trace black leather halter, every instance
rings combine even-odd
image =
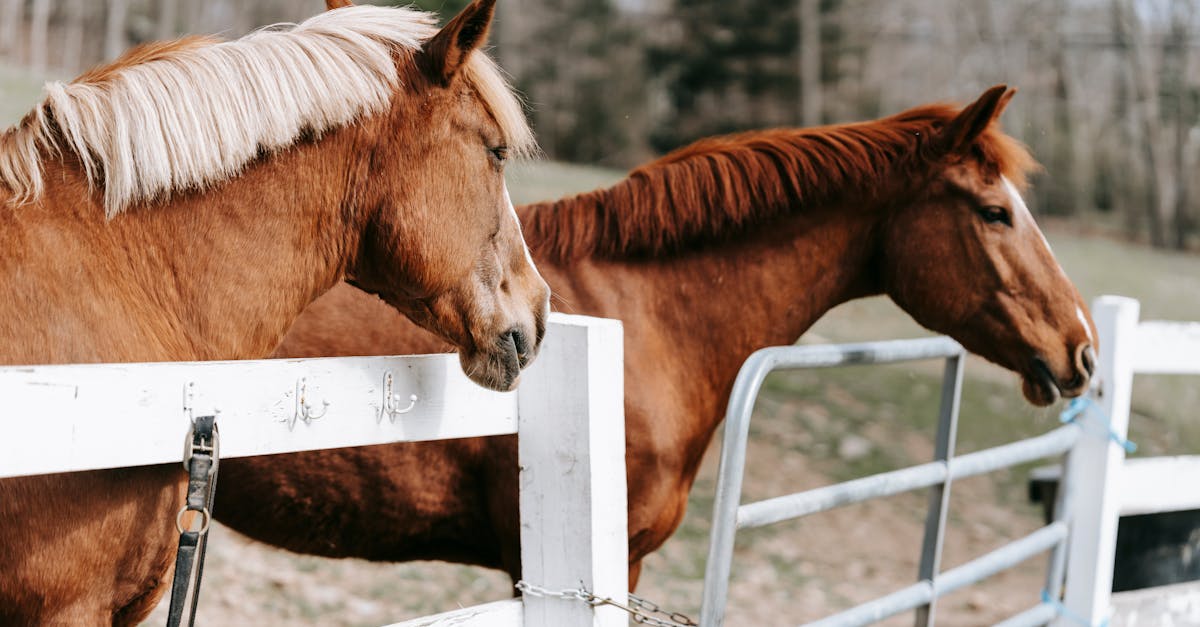
[[[180,627],[187,601],[187,591],[195,573],[187,625],[192,626],[195,619],[216,483],[219,457],[219,436],[214,416],[203,416],[195,419],[185,444],[184,465],[189,474],[186,505],[177,514],[176,525],[180,532],[179,545],[175,565],[167,623],[167,627]],[[185,529],[182,524],[184,515],[188,510],[200,512],[200,527],[196,530]]]

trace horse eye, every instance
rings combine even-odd
[[[503,145],[489,148],[491,155],[497,162],[502,164],[507,160],[508,152],[508,147]]]
[[[1012,224],[1009,213],[1004,207],[996,206],[992,205],[983,207],[978,210],[979,215],[989,224],[1002,223],[1011,227]]]

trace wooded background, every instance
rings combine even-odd
[[[528,101],[530,116],[548,158],[628,168],[702,136],[747,129],[843,122],[876,117],[935,100],[967,101],[994,83],[1006,82],[1022,90],[1004,119],[1007,130],[1027,143],[1046,168],[1029,197],[1035,210],[1171,248],[1195,248],[1200,235],[1200,2],[1188,0],[500,0],[492,43],[494,52]],[[233,37],[269,23],[303,20],[323,7],[320,0],[0,0],[0,52],[5,64],[41,76],[64,77],[116,55],[132,44],[187,33],[218,33]],[[420,0],[417,4],[448,17],[466,4],[464,0]]]

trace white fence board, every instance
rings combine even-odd
[[[628,590],[628,559],[624,417],[623,340],[621,323],[563,316],[548,333],[545,349],[526,374],[521,388],[519,449],[522,580],[553,591],[586,587],[597,595],[625,604]],[[614,607],[605,605],[593,608],[579,600],[525,595],[525,619],[527,627],[614,627],[628,625],[629,615]]]
[[[1187,582],[1178,584],[1117,593],[1112,594],[1113,613],[1109,625],[1113,627],[1184,627],[1200,625],[1200,582]]]
[[[518,599],[494,602],[393,624],[387,627],[521,627],[524,623],[522,602]]]
[[[1103,296],[1095,300],[1092,311],[1097,327],[1100,353],[1096,373],[1102,393],[1098,401],[1101,410],[1088,410],[1089,414],[1081,417],[1085,433],[1068,456],[1066,480],[1072,483],[1067,493],[1071,523],[1064,602],[1074,617],[1062,616],[1054,623],[1059,626],[1070,625],[1073,617],[1092,625],[1102,621],[1108,616],[1118,518],[1122,495],[1120,489],[1126,451],[1109,439],[1108,429],[1121,438],[1126,437],[1132,389],[1131,355],[1135,352],[1133,331],[1138,325],[1139,301],[1121,297]],[[1108,417],[1109,426],[1097,428],[1098,412]]]
[[[0,477],[179,462],[189,419],[185,406],[185,390],[192,390],[191,408],[195,416],[218,411],[223,458],[386,443],[516,433],[517,394],[492,392],[468,381],[454,355],[214,362],[0,367]],[[385,373],[393,373],[393,392],[400,396],[399,408],[408,407],[410,394],[419,396],[411,411],[392,420],[380,416]],[[321,418],[293,424],[302,379],[306,401]]]
[[[0,367],[0,478],[27,475],[181,462],[185,435],[192,417],[218,412],[222,458],[413,441],[516,433],[520,422],[522,560],[525,580],[555,588],[583,587],[623,604],[628,590],[622,327],[619,321],[552,314],[540,360],[525,374],[520,392],[495,393],[468,381],[454,355],[172,363]],[[507,600],[398,623],[396,627],[615,627],[627,624],[628,616],[612,606],[592,607],[583,602],[531,597],[524,600]],[[385,410],[393,396],[395,414]]]
[[[1200,374],[1200,322],[1179,322],[1147,321],[1139,324],[1134,334],[1134,349],[1132,355],[1132,368],[1135,373],[1146,374]]]
[[[1135,458],[1126,460],[1121,478],[1122,486],[1121,515],[1134,515],[1195,509],[1200,509],[1200,463],[1200,456],[1176,456],[1169,457]]]

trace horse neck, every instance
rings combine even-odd
[[[758,348],[795,342],[820,316],[839,303],[878,292],[872,267],[874,230],[880,212],[863,207],[816,207],[727,241],[668,258],[623,261],[587,260],[541,266],[563,309],[625,320],[627,387],[647,386],[647,391],[627,390],[628,397],[662,400],[652,408],[630,406],[627,422],[631,437],[654,443],[654,455],[684,455],[685,481],[689,484],[723,414],[734,378],[743,361]]]
[[[204,191],[177,195],[170,203],[133,207],[107,221],[98,200],[70,165],[49,164],[47,181],[61,174],[70,182],[48,190],[41,203],[46,224],[39,225],[48,245],[70,251],[67,255],[43,255],[27,250],[22,270],[48,263],[50,270],[41,272],[42,289],[55,292],[50,317],[72,328],[83,327],[68,346],[47,337],[29,348],[30,358],[76,360],[242,359],[264,357],[273,349],[305,306],[340,280],[358,247],[356,218],[343,209],[352,143],[345,132],[331,132],[320,141],[298,145],[249,166],[242,175]],[[62,274],[75,274],[82,283],[69,291],[54,285]],[[86,321],[74,314],[88,311]],[[27,218],[39,212],[20,211]],[[59,336],[52,328],[46,336]]]

